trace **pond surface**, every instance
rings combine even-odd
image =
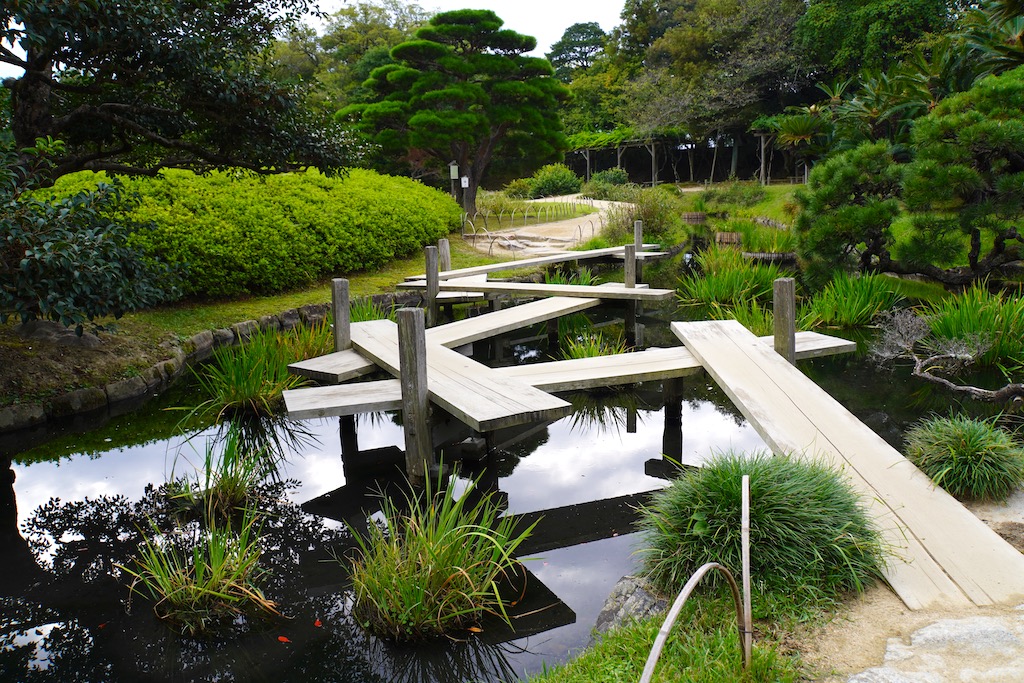
[[[133,413],[115,418],[98,430],[59,436],[26,451],[22,440],[0,441],[0,453],[13,460],[14,487],[3,484],[0,552],[5,559],[0,580],[0,681],[512,681],[564,661],[588,644],[598,613],[614,582],[636,569],[632,505],[663,486],[675,468],[663,456],[694,466],[716,450],[763,450],[763,442],[708,377],[699,374],[677,385],[643,384],[624,391],[572,395],[576,413],[557,422],[490,435],[486,449],[462,464],[463,482],[475,477],[506,501],[509,514],[543,513],[536,546],[526,563],[538,589],[540,613],[523,618],[518,634],[485,622],[485,633],[469,640],[398,649],[366,636],[350,619],[344,569],[330,556],[345,544],[353,500],[365,501],[383,469],[380,460],[403,445],[402,429],[394,415],[362,416],[342,440],[340,419],[305,421],[300,438],[283,439],[279,482],[268,487],[276,515],[264,530],[271,576],[266,592],[281,605],[286,619],[240,625],[236,634],[218,640],[182,638],[153,616],[150,606],[110,578],[117,563],[128,563],[134,545],[133,526],[146,519],[147,487],[193,471],[217,427],[192,427],[183,436],[173,428],[181,416],[161,409],[195,401],[182,388]],[[862,358],[836,358],[801,364],[806,371],[856,414],[897,446],[906,424],[931,412],[949,412],[947,397],[878,371]],[[648,344],[670,345],[672,336],[656,324],[649,328]],[[539,355],[535,346],[512,344],[510,356],[526,360]],[[439,421],[435,428],[456,442],[467,436],[457,426]]]

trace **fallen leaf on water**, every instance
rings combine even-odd
[[[291,643],[290,639],[288,637],[284,636],[279,636],[278,638],[279,642],[284,643]]]
[[[318,628],[322,627],[322,624],[321,620],[317,618],[314,623],[314,626]]]
[[[475,626],[470,626],[467,630],[474,633],[479,633],[483,631],[483,629]]]

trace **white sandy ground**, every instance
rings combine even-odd
[[[825,627],[810,631],[799,638],[803,646],[805,660],[819,681],[859,683],[1024,683],[1024,605],[1006,605],[983,608],[947,610],[941,609],[911,611],[883,584],[869,590]],[[1003,504],[974,504],[967,506],[1020,550],[1024,545],[1024,492],[1019,491]]]

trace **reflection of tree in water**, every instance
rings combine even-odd
[[[738,427],[746,424],[746,419],[741,412],[707,374],[698,374],[691,379],[687,378],[683,395],[689,406],[695,410],[706,404],[712,405],[718,413],[730,418]]]
[[[235,623],[231,631],[206,639],[182,637],[153,615],[148,601],[137,594],[129,599],[125,578],[116,565],[130,563],[150,519],[167,532],[183,522],[168,498],[168,487],[148,487],[142,498],[134,502],[121,495],[65,502],[55,499],[40,507],[25,524],[27,540],[18,533],[12,471],[8,460],[0,504],[3,525],[0,545],[0,681],[203,681],[207,680],[298,681],[451,681],[511,679],[512,672],[502,649],[477,642],[433,644],[428,659],[423,651],[389,647],[364,634],[350,618],[344,570],[329,558],[349,545],[347,532],[333,530],[286,499],[293,482],[269,482],[258,487],[256,499],[263,514],[261,565],[270,571],[262,588],[281,606],[286,618]]]

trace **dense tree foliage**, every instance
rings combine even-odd
[[[940,33],[950,28],[955,17],[956,2],[950,0],[811,0],[797,30],[797,41],[813,59],[833,76],[846,77],[855,75],[863,69],[884,69],[897,61],[910,50],[921,37],[929,33]]]
[[[540,165],[566,147],[556,105],[568,95],[564,86],[555,78],[547,60],[524,56],[537,45],[535,39],[501,28],[504,22],[490,10],[461,10],[439,14],[416,33],[416,39],[397,45],[390,54],[396,63],[377,68],[367,84],[379,94],[379,102],[343,109],[339,116],[356,118],[359,127],[389,154],[421,157],[438,170],[454,160],[468,182],[463,203],[466,211],[475,212],[476,192],[493,159],[502,157],[515,158]]]
[[[150,174],[162,167],[208,168],[234,166],[263,171],[284,169],[297,164],[311,164],[333,170],[351,160],[349,147],[340,133],[299,105],[302,94],[273,80],[259,55],[277,35],[310,9],[310,0],[226,0],[209,3],[126,0],[117,3],[68,0],[19,0],[5,3],[0,14],[1,34],[8,44],[20,44],[25,56],[0,46],[0,61],[25,69],[22,76],[5,79],[3,84],[12,94],[12,134],[19,149],[33,146],[37,138],[51,137],[65,141],[64,151],[49,171],[53,177],[84,169]]]
[[[561,38],[551,45],[550,52],[545,54],[555,71],[555,75],[564,81],[569,81],[575,72],[590,68],[593,64],[596,57],[603,52],[608,39],[607,35],[596,22],[574,24],[566,29]]]
[[[0,170],[0,323],[13,317],[23,322],[39,319],[58,321],[67,326],[76,326],[80,335],[85,322],[109,315],[119,317],[126,312],[158,303],[177,296],[176,284],[167,267],[148,259],[130,242],[133,236],[148,228],[126,216],[131,206],[118,183],[105,183],[85,191],[71,193],[49,200],[38,185],[49,178],[48,154],[61,154],[62,143],[41,140],[38,145],[23,151],[20,163],[11,150],[5,151]]]

